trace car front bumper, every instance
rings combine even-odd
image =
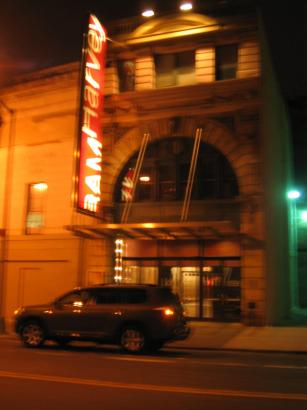
[[[174,341],[180,340],[184,340],[188,338],[191,332],[191,328],[187,325],[185,323],[185,325],[178,327],[174,329],[173,340]]]

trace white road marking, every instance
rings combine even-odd
[[[169,364],[174,362],[171,360],[156,358],[131,357],[124,357],[115,356],[117,357],[107,356],[107,359],[114,360],[122,361],[139,362],[159,363],[165,363]]]
[[[286,369],[293,369],[298,370],[296,369],[303,370],[307,370],[307,366],[302,366],[286,365],[263,365],[263,367],[269,368]]]
[[[238,397],[251,398],[283,400],[302,401],[307,401],[307,394],[298,394],[273,392],[251,391],[234,390],[212,389],[197,388],[181,386],[167,386],[148,384],[143,384],[120,382],[116,382],[104,380],[87,379],[64,377],[39,374],[13,372],[5,371],[0,371],[0,377],[23,380],[29,380],[43,382],[66,383],[66,384],[92,386],[94,387],[105,388],[123,389],[136,390],[151,391],[164,393],[185,394],[208,396]]]

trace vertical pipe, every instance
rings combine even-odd
[[[12,176],[14,157],[14,149],[15,129],[16,115],[15,111],[9,108],[4,102],[0,100],[1,106],[9,113],[10,117],[7,151],[6,168],[4,178],[5,183],[4,187],[3,210],[2,227],[3,231],[1,248],[0,263],[0,331],[5,329],[5,298],[6,276],[7,265],[8,249],[8,238],[9,218],[11,198]]]
[[[203,317],[203,299],[204,295],[203,286],[203,273],[204,259],[203,261],[204,253],[204,248],[205,244],[204,240],[200,240],[199,243],[199,252],[201,259],[200,257],[199,270],[200,268],[199,275],[199,318],[202,319]]]

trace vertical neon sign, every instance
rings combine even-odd
[[[103,107],[104,85],[105,58],[106,54],[106,32],[96,17],[90,14],[83,59],[81,98],[80,110],[79,143],[78,181],[77,192],[77,207],[79,211],[97,215],[100,213],[101,205],[101,182],[102,160],[102,151],[103,143],[102,139],[101,118]]]

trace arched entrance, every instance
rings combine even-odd
[[[123,250],[123,269],[120,281],[128,283],[147,283],[167,285],[180,295],[188,317],[206,319],[236,321],[240,320],[240,243],[233,233],[224,235],[219,227],[230,222],[235,226],[239,226],[240,214],[239,205],[237,200],[239,189],[235,174],[228,160],[219,150],[203,141],[200,146],[187,224],[180,223],[180,212],[187,182],[193,146],[192,138],[172,137],[154,141],[147,147],[136,187],[134,200],[129,217],[129,224],[156,224],[157,229],[152,231],[144,231],[145,239],[140,240],[127,230],[121,234],[125,240]],[[116,210],[116,222],[120,222],[123,210],[131,192],[133,176],[137,161],[138,153],[134,153],[123,167],[115,184],[114,199]],[[200,222],[205,222],[208,226],[202,230]],[[135,226],[136,231],[142,229]],[[188,224],[193,223],[193,229]]]

